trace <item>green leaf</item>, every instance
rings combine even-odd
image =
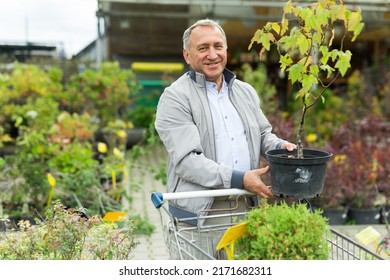
[[[362,19],[361,13],[359,9],[357,12],[350,12],[349,15],[348,22],[348,26],[347,30],[352,32],[356,30],[360,24]]]
[[[278,35],[280,32],[281,28],[279,24],[274,22],[272,23],[271,24],[272,28]]]
[[[299,64],[294,64],[296,65],[292,65],[289,69],[289,78],[293,84],[294,83],[302,79],[302,77],[303,65]]]
[[[23,118],[21,116],[17,116],[15,120],[14,126],[17,127],[19,127],[23,122]]]
[[[318,65],[311,65],[310,68],[310,72],[313,74],[311,75],[318,76],[319,70],[319,69]]]
[[[313,14],[309,19],[311,28],[315,30],[316,32],[321,34],[322,32],[322,27],[321,22],[317,16]]]
[[[319,45],[322,45],[322,37],[320,33],[315,33],[312,38],[314,42],[315,42]]]
[[[326,53],[322,55],[321,59],[319,61],[322,65],[326,65],[327,64],[331,54],[327,52]]]
[[[268,51],[270,50],[270,42],[268,38],[267,34],[262,34],[261,39],[260,37],[260,42],[264,48]]]
[[[293,61],[289,55],[290,54],[285,54],[280,57],[280,62],[279,60],[281,69],[283,71],[285,71],[287,66],[288,68],[293,62]]]
[[[332,61],[336,61],[336,59],[337,59],[339,55],[339,51],[337,49],[333,49],[335,50],[332,50],[330,54],[332,59]]]
[[[357,37],[361,32],[363,29],[365,25],[364,23],[359,23],[359,24],[354,31],[354,34],[351,40],[353,42],[355,41]]]
[[[310,42],[305,36],[301,34],[298,38],[297,41],[297,45],[298,43],[299,49],[301,54],[304,55],[306,54],[310,47]]]
[[[328,65],[321,65],[320,68],[322,70],[326,72],[327,72],[327,78],[329,78],[331,76],[335,69]]]
[[[344,76],[347,71],[351,66],[349,62],[349,61],[344,60],[340,60],[336,62],[335,68],[337,68],[342,76]]]
[[[324,9],[322,6],[318,6],[318,7],[315,12],[315,16],[320,26],[324,26],[328,25],[328,21],[331,15],[330,16],[330,11],[328,9]]]
[[[312,89],[313,85],[318,84],[318,81],[316,77],[312,75],[303,74],[302,81],[302,88],[306,90],[308,92]]]
[[[333,5],[330,10],[330,15],[331,21],[332,23],[337,20],[345,20],[346,5]]]
[[[281,30],[280,35],[283,36],[285,34],[289,27],[289,21],[283,16],[282,20],[281,21]]]
[[[351,66],[350,61],[352,54],[348,49],[346,52],[339,51],[338,53],[339,57],[338,56],[339,60],[336,63],[335,68],[337,68],[342,76],[344,76],[347,71]]]
[[[258,29],[255,33],[251,40],[251,42],[248,48],[249,51],[252,47],[253,43],[258,42],[260,41],[260,37],[263,33],[263,31],[264,30]]]
[[[287,14],[292,12],[294,7],[294,6],[291,0],[290,0],[284,5],[283,9],[284,13],[286,13]]]

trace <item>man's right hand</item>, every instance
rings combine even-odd
[[[243,183],[244,189],[255,194],[265,198],[269,198],[273,196],[271,189],[271,186],[269,186],[265,185],[263,181],[261,180],[260,176],[268,172],[269,170],[269,166],[263,168],[252,170],[245,172],[243,180]]]

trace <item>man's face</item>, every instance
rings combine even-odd
[[[223,35],[217,27],[207,26],[198,26],[192,30],[189,40],[189,50],[183,50],[183,56],[187,63],[196,71],[204,74],[208,81],[216,82],[219,86],[222,81],[222,74],[227,62],[227,46]]]

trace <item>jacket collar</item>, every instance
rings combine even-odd
[[[195,82],[200,85],[204,87],[206,82],[206,80],[204,74],[197,72],[191,69],[189,72],[190,78]],[[225,80],[229,86],[230,88],[232,83],[236,77],[236,75],[232,72],[226,68],[225,68],[223,72],[223,73]]]

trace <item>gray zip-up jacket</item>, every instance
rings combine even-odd
[[[165,89],[159,100],[156,117],[155,127],[168,152],[167,175],[168,192],[178,192],[230,188],[243,188],[242,184],[244,172],[238,171],[226,166],[220,165],[216,162],[216,152],[214,131],[212,117],[207,97],[205,75],[190,70]],[[233,73],[225,68],[224,75],[225,80],[228,84],[230,100],[240,115],[247,135],[252,169],[259,169],[260,157],[268,150],[280,147],[285,141],[280,139],[270,131],[273,129],[260,108],[260,100],[255,90],[251,85],[237,79]],[[194,217],[200,211],[208,209],[212,206],[214,197],[183,199],[170,201],[170,212],[179,218]]]

